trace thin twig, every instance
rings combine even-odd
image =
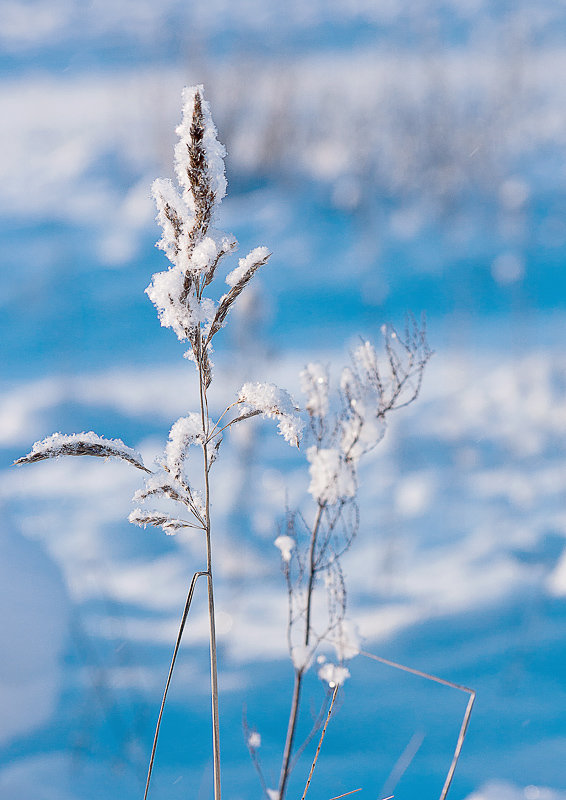
[[[177,656],[193,596],[196,583],[199,577],[207,575],[209,573],[204,571],[194,572],[191,582],[179,628],[171,662],[164,690],[157,722],[153,742],[149,764],[144,796],[144,800],[147,800],[159,733],[164,709],[169,688]]]
[[[331,798],[331,800],[341,800],[339,799],[358,792],[362,790],[361,786],[360,788],[353,790],[347,792],[335,797]],[[390,799],[391,798],[387,799],[390,800]]]
[[[470,696],[463,719],[453,757],[439,800],[445,800],[452,782],[454,774],[466,734],[473,706],[476,696],[476,692],[470,688],[398,663],[370,653],[366,651],[360,651],[360,654],[381,663],[409,673],[461,691],[466,693]]]
[[[307,781],[301,800],[305,800],[319,755],[325,737],[327,726],[331,716],[334,704],[339,688],[339,684],[337,684],[334,689],[330,705],[315,755]]]

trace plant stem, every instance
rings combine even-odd
[[[199,358],[199,383],[201,418],[203,437],[203,460],[205,491],[205,526],[208,589],[209,631],[210,642],[211,688],[213,743],[214,791],[214,800],[221,800],[220,747],[217,660],[213,581],[211,546],[210,504],[209,469],[207,448],[208,430],[207,399],[201,360]],[[203,341],[199,341],[200,349]]]
[[[288,778],[290,774],[290,763],[297,722],[303,673],[302,668],[295,671],[295,680],[282,765],[279,784],[279,800],[283,800]],[[307,602],[305,620],[305,628],[304,645],[308,646],[310,639],[310,622],[315,573],[315,555],[316,541],[322,518],[323,505],[319,504],[311,536],[309,556],[309,575],[307,595]]]
[[[287,782],[290,774],[289,766],[297,723],[301,687],[303,674],[301,670],[296,670],[293,694],[289,719],[285,746],[279,784],[279,800],[283,800]]]
[[[145,788],[144,796],[144,800],[147,800],[154,762],[160,728],[165,705],[181,641],[192,600],[196,583],[199,577],[209,574],[205,572],[201,571],[194,573],[190,586],[180,624],[173,654],[165,686],[155,731]]]

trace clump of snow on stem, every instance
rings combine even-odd
[[[176,265],[181,243],[178,241],[179,230],[185,231],[190,223],[186,207],[171,179],[155,179],[152,185],[151,191],[157,210],[157,219],[162,231],[162,237],[157,243],[157,247],[164,251],[172,265]]]
[[[287,563],[291,560],[292,552],[296,545],[296,541],[291,537],[287,535],[280,535],[275,539],[274,544],[280,551],[283,561]]]
[[[296,412],[296,407],[289,393],[273,384],[265,383],[250,383],[242,385],[238,398],[239,402],[244,404],[240,412],[242,416],[258,412],[270,418],[277,418],[279,431],[292,446],[297,446],[302,435],[304,423]]]
[[[341,499],[354,497],[356,493],[356,482],[354,469],[344,458],[343,454],[337,448],[318,448],[312,445],[307,452],[307,458],[310,463],[309,471],[311,480],[308,490],[317,503],[332,505],[336,503]]]
[[[253,750],[257,750],[261,745],[261,735],[257,731],[253,730],[249,734],[247,741],[248,747]]]
[[[350,673],[347,667],[332,664],[331,662],[326,662],[318,671],[318,675],[321,680],[326,683],[332,688],[343,684],[346,679],[350,677]]]
[[[303,672],[309,668],[314,655],[314,648],[308,645],[294,645],[291,649],[291,656],[293,664],[296,670]]]
[[[280,794],[278,790],[267,788],[267,793],[269,800],[280,800]]]
[[[259,262],[267,260],[270,255],[269,249],[263,245],[255,248],[245,257],[239,259],[237,267],[226,276],[226,283],[231,287],[235,286],[248,272],[252,268]]]
[[[214,194],[216,203],[220,203],[226,194],[227,185],[224,166],[224,159],[226,155],[225,147],[218,141],[216,128],[212,119],[209,103],[203,97],[204,89],[202,85],[190,87],[185,87],[182,94],[183,104],[182,119],[176,130],[179,140],[175,147],[175,168],[178,181],[184,190],[183,198],[189,210],[194,214],[195,208],[195,202],[187,170],[187,155],[188,149],[191,144],[191,128],[196,94],[200,94],[204,127],[203,143],[206,155],[208,177],[211,189]]]
[[[186,458],[187,451],[191,444],[203,444],[204,438],[201,416],[195,413],[190,413],[186,416],[179,418],[174,424],[171,429],[165,451],[166,465],[171,474],[178,478],[181,476],[183,464]],[[215,460],[218,444],[211,441],[207,445],[207,453],[209,466]]]
[[[182,301],[185,279],[184,271],[174,268],[152,275],[152,283],[145,289],[146,293],[157,309],[161,325],[172,329],[180,341],[187,340],[190,329],[201,325],[210,326],[216,312],[216,303],[209,298],[198,299],[194,291],[190,291],[186,298]]]
[[[343,619],[340,623],[331,640],[336,652],[337,659],[341,662],[351,659],[360,653],[362,641],[358,627],[351,619]]]
[[[328,414],[329,406],[329,380],[327,370],[319,363],[310,363],[300,372],[301,389],[307,397],[306,409],[312,415],[324,418]]]

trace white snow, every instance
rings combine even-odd
[[[295,403],[287,391],[269,383],[250,382],[243,385],[239,392],[238,400],[245,405],[240,409],[240,414],[246,414],[254,411],[258,411],[265,416],[278,419],[278,430],[290,444],[297,447],[305,424],[296,412]]]
[[[270,252],[268,248],[264,246],[259,246],[254,249],[245,257],[239,259],[237,267],[226,276],[226,283],[231,287],[237,284],[249,271],[254,269],[256,265],[264,261],[269,258]]]
[[[332,505],[343,499],[354,497],[356,492],[356,482],[354,470],[351,464],[347,463],[338,449],[332,448],[318,448],[313,445],[307,451],[307,458],[310,464],[309,468],[310,480],[308,490],[316,502]]]
[[[280,535],[275,539],[274,544],[281,552],[281,556],[284,562],[288,562],[291,560],[292,552],[296,545],[295,540],[291,537],[287,535]]]
[[[217,131],[212,119],[209,103],[204,99],[204,89],[202,85],[183,88],[183,104],[182,119],[176,130],[179,140],[175,147],[175,168],[178,181],[184,189],[183,198],[189,210],[194,213],[195,209],[195,203],[187,173],[187,152],[190,141],[190,131],[193,118],[194,104],[196,93],[200,93],[204,122],[204,131],[203,142],[206,154],[208,179],[218,205],[226,194],[227,185],[224,168],[225,147],[217,140]]]
[[[75,452],[79,452],[92,446],[102,449],[101,457],[117,457],[139,465],[143,463],[141,455],[118,439],[107,439],[91,431],[74,434],[55,433],[45,439],[35,442],[31,450],[22,460],[39,460],[49,458],[57,458],[63,455],[71,455]]]
[[[504,781],[492,781],[487,783],[478,790],[469,795],[465,800],[566,800],[566,792],[558,791],[542,786],[529,785],[525,787],[520,787]]]
[[[312,646],[308,645],[300,645],[296,644],[291,649],[291,658],[295,669],[303,671],[307,670],[311,665],[314,654],[314,650]]]
[[[0,744],[4,745],[16,737],[26,735],[49,720],[55,709],[63,681],[63,654],[67,643],[70,606],[63,576],[55,561],[48,556],[40,542],[25,538],[4,519],[0,534],[0,605],[5,611],[0,629],[0,651],[2,655],[0,670]]]
[[[251,731],[248,737],[248,746],[252,749],[258,749],[261,745],[261,735],[256,731]]]
[[[191,444],[202,443],[203,439],[202,421],[200,416],[194,412],[188,415],[180,418],[173,424],[169,434],[169,440],[166,446],[165,453],[167,467],[175,477],[179,477],[182,471],[183,465],[187,455],[187,451]]]
[[[342,685],[350,676],[350,672],[346,667],[337,665],[327,662],[318,671],[318,675],[321,680],[326,683],[332,688],[338,685]]]

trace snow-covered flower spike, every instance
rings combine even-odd
[[[163,512],[146,510],[139,508],[135,508],[130,514],[128,518],[130,523],[143,527],[149,525],[153,527],[161,527],[167,535],[173,535],[179,530],[185,528],[193,528],[197,526],[187,521],[173,518]]]
[[[180,185],[184,190],[183,198],[189,210],[197,217],[201,214],[204,218],[226,195],[227,183],[225,176],[224,159],[226,155],[225,147],[218,141],[216,128],[213,122],[209,104],[204,98],[204,86],[184,87],[182,95],[183,104],[182,119],[176,130],[179,140],[175,147],[175,171]],[[187,152],[189,159],[187,164]]]
[[[104,458],[115,457],[125,461],[146,473],[152,472],[144,466],[141,455],[131,448],[127,446],[119,439],[107,439],[92,432],[83,432],[78,434],[68,434],[56,433],[34,444],[31,451],[26,455],[16,460],[13,464],[18,465],[64,456],[82,456],[86,455]]]
[[[217,301],[204,296],[204,290],[214,279],[220,261],[237,247],[237,240],[211,228],[216,208],[226,193],[224,166],[225,149],[219,142],[208,104],[204,99],[202,85],[184,90],[182,120],[177,129],[179,140],[175,148],[175,166],[178,188],[169,180],[157,179],[152,186],[157,209],[157,219],[162,229],[162,236],[157,244],[166,254],[172,266],[166,271],[154,274],[146,292],[156,307],[161,324],[172,329],[180,341],[189,341],[191,349],[187,354],[205,377],[208,386],[212,378],[209,351],[213,337],[223,326],[230,308],[258,269],[266,263],[270,255],[266,247],[258,247],[251,251],[228,276],[229,291]]]
[[[239,414],[241,419],[258,413],[268,417],[278,419],[278,428],[281,435],[293,446],[298,447],[303,430],[304,424],[297,411],[297,407],[288,392],[270,383],[256,383],[250,382],[243,385],[238,396],[238,402],[243,404]]]

